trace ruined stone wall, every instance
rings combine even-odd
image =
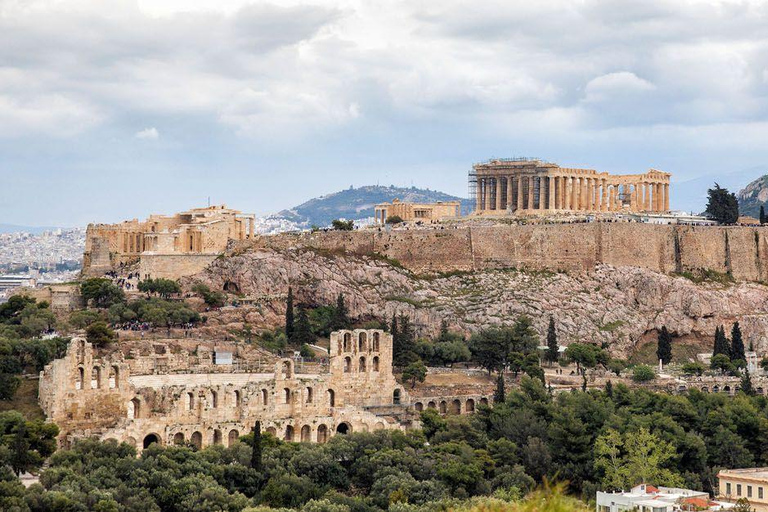
[[[210,263],[216,259],[217,255],[213,254],[145,254],[141,255],[139,266],[140,275],[142,279],[149,278],[155,278],[178,279],[183,276],[193,275],[205,269]]]
[[[470,226],[450,224],[435,228],[400,230],[362,230],[351,232],[323,232],[259,237],[236,247],[235,251],[250,246],[280,249],[307,247],[330,252],[341,251],[362,255],[375,254],[396,260],[414,272],[440,272],[505,268],[521,268],[556,271],[592,271],[596,264],[639,267],[665,273],[701,270],[705,269],[723,273],[729,272],[738,280],[767,281],[765,260],[768,250],[767,227],[683,226],[620,222],[612,223],[594,223]]]

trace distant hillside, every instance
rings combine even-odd
[[[53,227],[47,226],[25,226],[9,224],[0,224],[0,233],[13,233],[22,232],[34,234],[40,234],[46,231],[52,231],[60,228]]]
[[[760,205],[766,206],[768,201],[768,175],[764,175],[748,184],[745,188],[738,192],[737,197],[739,204],[740,214],[747,215],[757,218],[759,215]]]
[[[470,204],[469,200],[456,197],[437,191],[427,189],[377,186],[365,186],[358,188],[352,188],[313,199],[295,207],[278,213],[273,217],[278,217],[305,227],[312,225],[327,226],[335,219],[362,219],[374,216],[374,206],[379,203],[392,201],[397,198],[404,202],[462,201],[462,213],[468,213]]]

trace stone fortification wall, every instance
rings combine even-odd
[[[142,278],[150,277],[155,278],[178,279],[183,276],[193,275],[205,269],[210,263],[216,259],[217,255],[213,254],[149,254],[145,253],[141,255],[139,266],[139,271]]]
[[[597,264],[639,267],[663,273],[705,270],[732,274],[735,279],[749,281],[768,281],[768,270],[762,260],[768,255],[768,229],[756,227],[674,226],[618,222],[608,223],[597,223],[475,226],[446,225],[442,228],[381,231],[325,232],[258,237],[234,247],[235,252],[249,246],[278,249],[305,247],[331,252],[342,251],[360,255],[376,254],[399,261],[405,267],[415,272],[439,272],[509,268],[558,271],[592,271]]]

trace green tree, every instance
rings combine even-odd
[[[733,372],[735,368],[730,359],[727,355],[723,354],[717,354],[712,357],[710,363],[710,368],[715,370],[719,370],[723,373],[728,373]]]
[[[716,182],[714,188],[708,190],[708,202],[705,213],[721,224],[733,224],[738,220],[739,214],[738,200],[735,195],[726,189],[719,186]]]
[[[688,362],[683,364],[681,370],[686,375],[691,375],[700,376],[704,373],[705,369],[706,369],[704,365],[698,362]]]
[[[608,370],[615,374],[617,377],[621,376],[621,372],[627,367],[627,361],[620,359],[612,359],[607,363]]]
[[[650,381],[656,378],[656,374],[652,367],[645,365],[641,364],[634,367],[633,371],[632,378],[635,382],[645,382]]]
[[[250,460],[250,467],[256,471],[261,472],[263,467],[263,451],[262,442],[260,421],[257,420],[252,430],[253,437],[252,438],[252,452]]]
[[[713,353],[713,357],[721,354],[727,356],[730,360],[730,344],[725,334],[723,326],[718,326],[715,333]]]
[[[730,358],[733,360],[741,360],[746,361],[745,347],[739,323],[738,321],[733,324],[731,334],[731,341]]]
[[[754,396],[755,392],[754,388],[753,388],[751,376],[749,371],[746,367],[741,377],[740,387],[742,392],[749,396]]]
[[[417,383],[425,381],[427,373],[427,368],[421,360],[417,360],[408,364],[404,370],[402,377],[404,382],[409,382],[411,385],[411,389],[415,388]]]
[[[499,373],[496,379],[496,384],[494,392],[493,400],[495,404],[503,404],[506,399],[504,376],[503,372],[499,372]]]
[[[386,224],[392,224],[392,225],[401,223],[404,221],[403,220],[400,216],[394,215],[386,217]]]
[[[551,364],[557,362],[559,355],[559,347],[555,325],[553,317],[550,315],[547,336],[547,349],[545,355],[545,360]]]
[[[311,328],[305,308],[300,307],[297,319],[295,324],[295,328],[291,342],[292,343],[297,346],[304,344],[310,345],[316,343],[316,338]]]
[[[566,349],[564,354],[567,359],[577,364],[577,371],[584,377],[587,369],[593,368],[600,364],[607,364],[607,355],[604,350],[596,345],[587,343],[571,343]]]
[[[294,317],[293,300],[293,296],[292,287],[289,287],[286,305],[285,322],[285,334],[288,339],[292,339],[294,332]]]
[[[0,373],[0,400],[12,400],[21,382],[19,377],[10,373]]]
[[[402,366],[406,365],[417,357],[415,353],[415,333],[412,325],[410,321],[410,317],[404,314],[400,314],[397,319],[397,323],[393,321],[393,361],[395,365]]]
[[[81,295],[86,303],[89,303],[98,308],[108,308],[113,304],[125,301],[125,296],[123,290],[112,283],[111,279],[101,278],[90,278],[82,282],[80,286]]]
[[[669,364],[672,359],[672,337],[665,325],[662,327],[658,335],[658,341],[656,354],[659,361],[660,359],[664,365]]]
[[[343,329],[347,328],[350,324],[349,314],[343,293],[339,293],[336,301],[336,305],[333,311],[332,324],[332,329],[335,330]]]
[[[88,342],[98,347],[103,347],[117,340],[116,334],[104,321],[99,321],[91,324],[86,328],[86,338]]]
[[[343,221],[345,220],[334,219],[331,224],[334,230],[345,231],[352,231],[354,228],[354,220]]]

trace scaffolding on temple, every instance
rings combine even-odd
[[[473,167],[468,174],[468,198],[469,200],[468,213],[474,212],[476,208],[477,180],[478,180],[476,171]]]

